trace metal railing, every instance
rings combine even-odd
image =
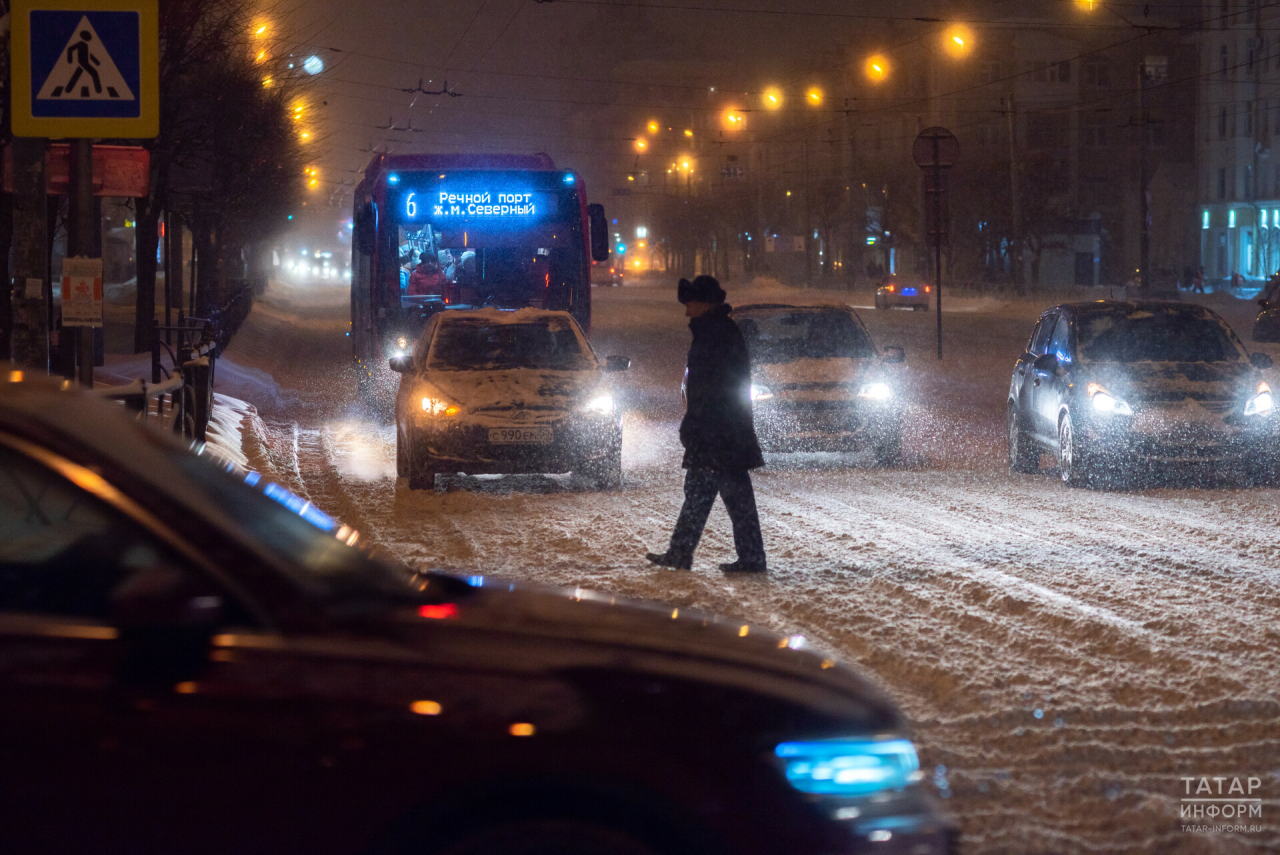
[[[217,355],[227,346],[230,338],[248,316],[253,300],[253,282],[240,283],[226,304],[213,310],[211,318],[188,317],[179,309],[177,325],[165,326],[153,320],[150,383],[140,378],[126,385],[96,388],[91,393],[106,400],[116,400],[137,413],[138,419],[156,419],[174,432],[199,441],[205,441],[213,407],[213,388]]]

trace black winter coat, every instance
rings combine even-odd
[[[748,470],[762,466],[764,462],[754,427],[750,394],[751,376],[750,360],[743,337],[737,325],[729,316],[731,306],[722,303],[700,317],[691,320],[689,326],[694,338],[687,357],[686,412],[680,427],[680,438],[685,451],[682,465],[686,468],[706,467],[723,470]]]

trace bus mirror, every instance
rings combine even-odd
[[[360,210],[355,219],[354,228],[357,247],[361,254],[372,256],[376,247],[376,211],[371,203],[366,203]]]
[[[609,259],[609,239],[608,226],[603,206],[599,204],[591,204],[587,207],[590,226],[590,244],[592,260],[599,262]]]

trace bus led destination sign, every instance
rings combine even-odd
[[[526,220],[545,217],[555,212],[554,197],[547,194],[524,192],[451,192],[447,190],[425,192],[409,191],[403,197],[402,212],[406,219],[413,220],[425,217],[435,220],[471,218],[488,219],[515,219]]]

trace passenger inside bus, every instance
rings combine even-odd
[[[429,256],[425,256],[414,270],[409,279],[407,291],[408,296],[426,296],[441,295],[443,290],[444,278],[441,273],[438,262]]]

